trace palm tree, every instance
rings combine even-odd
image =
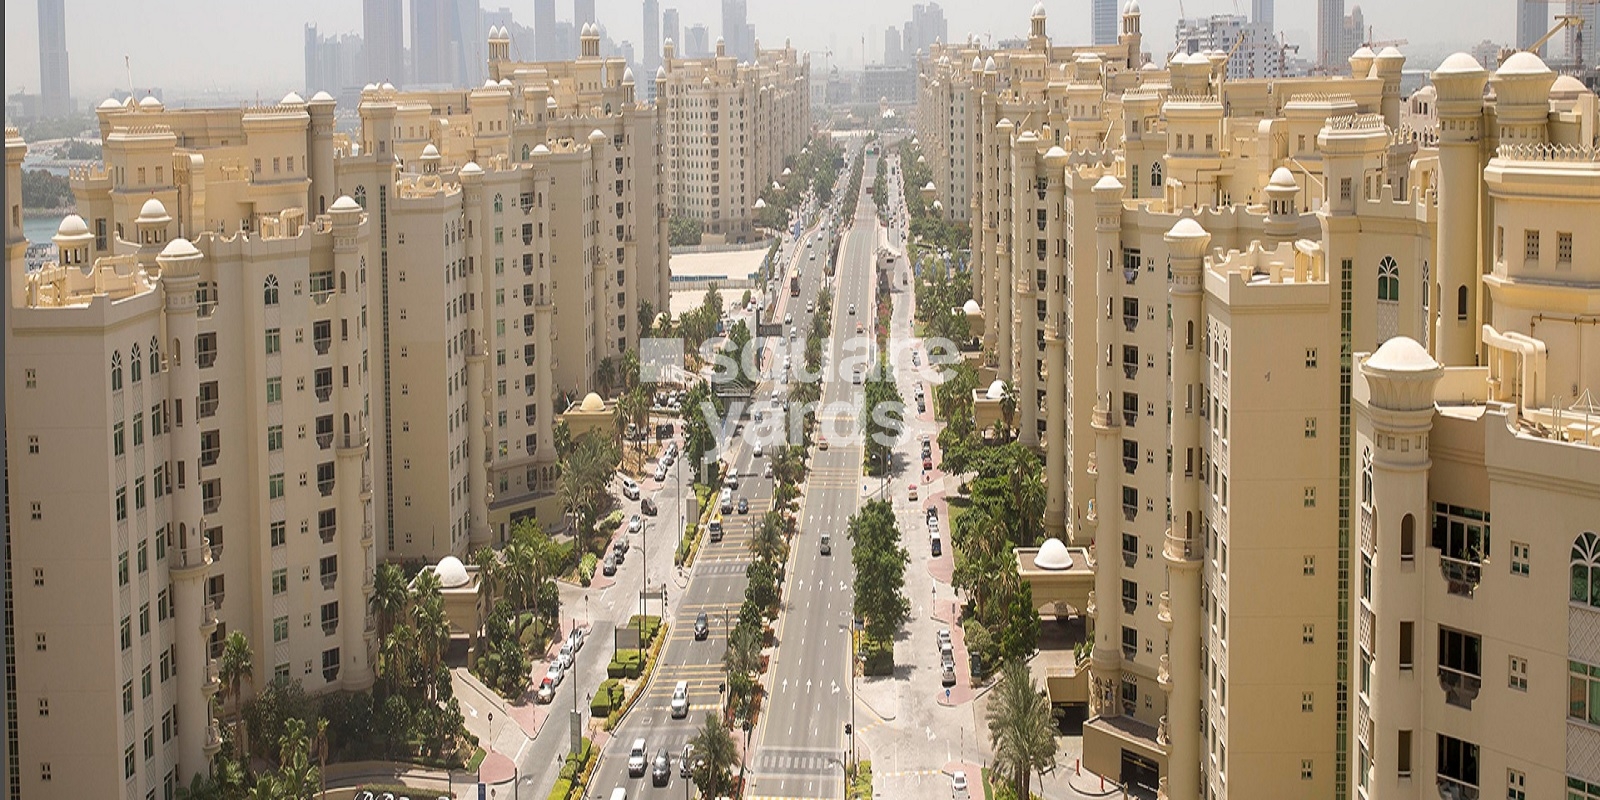
[[[730,633],[723,663],[729,674],[751,675],[760,670],[761,637],[755,628],[740,625],[735,627]]]
[[[640,300],[637,311],[640,334],[643,338],[651,335],[655,320],[655,310],[653,304],[647,300]]]
[[[608,355],[600,360],[596,366],[594,380],[601,396],[609,396],[616,377],[616,363],[614,358]]]
[[[783,532],[784,523],[780,512],[774,510],[767,512],[756,526],[749,541],[749,550],[760,560],[775,564],[780,556],[784,545]]]
[[[471,558],[472,562],[478,569],[480,593],[485,597],[485,608],[493,608],[496,598],[496,581],[499,577],[500,563],[499,555],[490,547],[484,546],[473,553]]]
[[[1004,666],[1001,678],[989,703],[987,718],[991,747],[995,754],[995,770],[1010,779],[1017,797],[1029,797],[1031,774],[1053,765],[1056,750],[1055,731],[1048,696],[1041,692],[1031,677],[1025,662],[1015,658]]]
[[[704,797],[720,797],[731,794],[734,788],[732,768],[737,759],[735,744],[727,727],[716,714],[708,712],[705,717],[705,724],[693,741],[696,763],[691,770],[691,779]]]
[[[398,565],[386,563],[379,566],[375,575],[373,596],[371,601],[373,613],[377,616],[379,641],[387,638],[404,613],[409,601],[409,592],[403,572]]]
[[[1019,402],[1014,383],[1006,381],[1003,385],[1003,393],[999,403],[1002,416],[1004,420],[1008,436],[1013,426],[1014,418]]]
[[[329,723],[327,719],[319,717],[316,723],[316,733],[314,739],[314,745],[317,752],[318,764],[318,778],[320,785],[320,792],[319,797],[326,798],[326,767],[329,745],[327,733]]]
[[[219,678],[227,688],[228,699],[235,703],[235,738],[240,744],[240,755],[248,760],[248,748],[245,728],[243,724],[243,709],[242,686],[252,680],[253,668],[253,655],[250,643],[241,631],[235,631],[226,636],[219,665]]]

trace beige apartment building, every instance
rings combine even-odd
[[[594,35],[576,63],[514,64],[503,30],[490,35],[492,81],[477,89],[407,94],[376,84],[362,91],[358,135],[334,132],[334,101],[325,94],[247,109],[166,109],[154,98],[99,107],[106,163],[71,176],[79,211],[61,223],[55,264],[28,273],[21,238],[8,242],[8,441],[16,531],[16,629],[35,646],[18,653],[20,786],[25,796],[162,796],[206,767],[221,740],[207,703],[218,690],[215,659],[227,632],[245,632],[256,655],[251,691],[281,677],[300,681],[310,693],[370,686],[374,643],[366,610],[377,560],[430,561],[501,541],[521,515],[559,519],[554,432],[557,409],[591,389],[598,364],[637,346],[643,312],[667,307],[666,211],[656,108],[635,102],[633,78],[619,61],[600,59]],[[7,184],[17,186],[25,143],[7,130]]]
[[[1573,360],[1553,384],[1540,366],[1537,407],[1559,409],[1560,423],[1524,424],[1515,441],[1559,439],[1587,385],[1576,353],[1600,310],[1586,295],[1579,219],[1589,215],[1596,123],[1595,96],[1522,56],[1500,67],[1489,102],[1481,94],[1488,76],[1453,57],[1434,75],[1439,97],[1399,95],[1402,54],[1361,49],[1350,58],[1353,77],[1227,81],[1225,53],[1203,53],[1131,70],[1131,54],[1049,47],[1037,8],[1027,50],[990,52],[939,48],[923,63],[918,138],[972,184],[955,196],[936,172],[945,209],[970,206],[985,375],[1016,386],[1020,437],[1045,451],[1049,535],[1090,549],[1095,576],[1084,767],[1114,779],[1157,787],[1170,798],[1414,796],[1485,787],[1529,781],[1528,797],[1556,796],[1566,777],[1596,786],[1581,744],[1589,724],[1526,711],[1516,723],[1454,721],[1459,705],[1419,696],[1386,710],[1363,689],[1395,650],[1361,643],[1397,639],[1361,593],[1369,571],[1361,558],[1363,496],[1356,485],[1361,367],[1351,356],[1405,337],[1443,364],[1474,370],[1448,403],[1486,405],[1485,391],[1535,379],[1522,363],[1547,359],[1544,341]],[[1523,477],[1561,518],[1593,519],[1593,483],[1563,478],[1593,454],[1590,433],[1565,433],[1573,453]],[[1467,685],[1461,642],[1522,634],[1510,625],[1561,613],[1506,592],[1506,631],[1489,631],[1466,610],[1440,623],[1451,627],[1444,680]],[[1450,521],[1488,514],[1486,436],[1476,427],[1462,457],[1480,477],[1432,490]],[[1445,586],[1392,613],[1421,637],[1422,615],[1456,602]],[[1515,250],[1519,234],[1526,255],[1546,269],[1504,279],[1503,249]],[[1136,3],[1123,15],[1124,45],[1139,31]],[[1547,643],[1515,646],[1519,665]],[[1519,213],[1513,233],[1495,219]]]
[[[706,233],[731,241],[746,241],[754,235],[754,207],[762,191],[780,177],[787,159],[798,155],[810,136],[809,57],[799,55],[786,41],[784,48],[762,50],[757,42],[755,62],[739,62],[718,39],[715,56],[704,59],[679,58],[672,40],[664,43],[662,64],[655,76],[655,98],[662,115],[661,147],[669,213],[701,222]]]

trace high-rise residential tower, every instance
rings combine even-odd
[[[1116,44],[1118,40],[1118,27],[1119,13],[1117,0],[1091,0],[1091,31],[1093,45],[1105,45]]]
[[[684,44],[681,34],[680,14],[677,8],[668,8],[663,11],[661,32],[663,44],[668,41],[673,42],[682,51]],[[657,46],[658,65],[661,47]]]
[[[72,112],[64,0],[38,0],[38,15],[41,89],[41,110],[44,117],[66,116]]]
[[[1550,13],[1548,3],[1536,0],[1516,0],[1516,33],[1515,46],[1519,49],[1527,49],[1547,32],[1550,22]],[[1546,48],[1541,46],[1537,53],[1543,57]]]
[[[1252,0],[1252,11],[1251,22],[1269,33],[1275,30],[1274,10],[1274,0]]]
[[[722,0],[722,37],[728,54],[739,60],[751,60],[751,43],[746,41],[747,29],[747,0]]]
[[[557,52],[561,49],[558,43],[556,28],[555,0],[534,0],[534,17],[535,57],[540,60],[550,60],[556,58]]]
[[[376,83],[404,81],[403,5],[402,0],[363,0],[363,36],[368,68],[367,81]]]
[[[1586,0],[1568,0],[1565,6],[1565,14],[1579,17],[1583,20],[1581,26],[1568,26],[1565,33],[1567,59],[1589,65],[1600,63],[1600,59],[1595,56],[1600,50],[1600,4]]]
[[[660,31],[661,15],[658,0],[643,0],[643,35],[641,63],[645,69],[647,75],[653,75],[655,68],[661,63],[661,50]]]
[[[1344,58],[1350,54],[1342,51],[1344,24],[1344,0],[1317,0],[1317,65],[1324,69],[1342,67]]]
[[[581,29],[582,25],[598,23],[595,0],[574,0],[574,26]]]

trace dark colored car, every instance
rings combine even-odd
[[[933,466],[930,457],[924,457],[922,467],[924,471],[932,470]]]
[[[694,636],[695,640],[704,640],[708,638],[709,632],[708,618],[706,612],[702,611],[697,614],[694,626]]]
[[[641,510],[645,515],[654,516],[659,512],[656,503],[650,498],[644,498],[641,503]]]
[[[737,508],[739,514],[747,514],[749,511],[749,504],[746,498],[740,497],[738,501]]]
[[[658,787],[667,785],[671,777],[671,769],[670,756],[667,749],[663,747],[658,752],[652,764],[651,775],[653,785]]]

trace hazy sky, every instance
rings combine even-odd
[[[215,89],[234,96],[257,92],[270,100],[303,83],[303,25],[314,21],[324,33],[361,31],[361,0],[275,0],[265,3],[213,0],[66,0],[73,93],[83,105],[104,97],[111,88],[130,85],[123,56],[131,57],[133,85],[186,93]],[[908,20],[912,3],[905,0],[748,0],[749,15],[764,46],[778,46],[787,36],[799,50],[820,51],[833,47],[835,63],[859,64],[862,37],[878,32],[865,48],[873,61],[881,58],[883,28]],[[1513,0],[1405,0],[1401,2],[1368,2],[1362,10],[1377,39],[1409,38],[1414,48],[1448,41],[1466,47],[1487,37],[1505,43],[1515,29]],[[5,0],[5,93],[39,90],[36,5],[32,0]],[[949,0],[942,2],[953,40],[972,33],[1000,38],[1025,35],[1031,0]],[[1301,57],[1314,57],[1316,0],[1277,0],[1277,27],[1302,44]],[[1047,0],[1052,40],[1061,44],[1087,42],[1088,0]],[[1170,49],[1179,0],[1141,0],[1146,49],[1158,54]],[[642,3],[638,0],[597,0],[598,16],[614,40],[640,42]],[[678,7],[684,25],[704,21],[715,38],[720,28],[720,0],[662,0],[661,7]],[[1250,10],[1250,0],[1186,0],[1182,6],[1189,16]],[[486,10],[509,6],[520,23],[531,25],[533,0],[481,0]],[[572,0],[557,0],[557,16],[571,18]]]

